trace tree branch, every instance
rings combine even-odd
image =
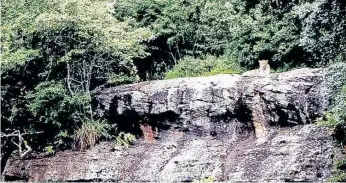
[[[1,137],[18,137],[18,143],[14,142],[12,138],[11,141],[11,142],[18,147],[19,154],[21,158],[25,156],[25,155],[31,151],[32,151],[32,149],[28,144],[26,140],[24,140],[23,136],[26,135],[36,134],[43,133],[43,131],[39,132],[34,132],[28,133],[26,132],[22,133],[21,134],[19,130],[15,130],[10,134],[6,134],[1,132]],[[26,149],[26,150],[23,154],[22,151],[22,144],[24,144],[24,146]]]
[[[0,136],[1,138],[6,137],[17,137],[18,135],[18,130],[16,130],[10,134],[6,134],[2,132],[1,131],[1,136]],[[21,133],[21,136],[30,135],[32,135],[44,133],[44,131],[39,131],[41,132],[29,132]]]
[[[70,77],[70,73],[71,75],[70,70],[70,65],[68,60],[67,63],[67,82],[68,88],[72,96],[74,93],[71,88]]]

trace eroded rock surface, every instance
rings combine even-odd
[[[5,179],[10,180],[20,179],[34,181],[123,181],[140,182],[144,181],[175,182],[198,180],[207,177],[211,177],[218,181],[311,181],[324,180],[329,176],[332,165],[332,144],[325,129],[310,125],[271,129],[266,142],[261,142],[253,136],[248,136],[233,140],[228,136],[217,136],[203,135],[197,137],[195,133],[172,130],[166,133],[163,138],[152,143],[140,142],[131,148],[120,151],[111,151],[114,145],[113,143],[102,143],[92,149],[85,152],[65,151],[49,158],[38,158],[26,160],[11,159],[5,172]]]
[[[104,89],[95,95],[94,103],[98,110],[98,114],[117,124],[120,129],[131,132],[141,134],[139,123],[147,123],[159,129],[158,139],[151,143],[140,140],[134,147],[119,151],[112,151],[114,143],[105,142],[92,149],[85,152],[66,151],[57,153],[54,157],[35,158],[24,160],[13,158],[8,161],[3,176],[7,180],[20,179],[34,181],[60,180],[71,181],[149,181],[176,182],[189,181],[211,177],[218,181],[317,181],[324,180],[330,176],[333,158],[333,149],[332,140],[326,129],[309,124],[327,108],[330,96],[326,95],[327,88],[324,83],[324,70],[305,68],[279,74],[272,74],[266,77],[253,77],[238,75],[219,75],[208,77],[184,78],[169,80],[147,82]]]

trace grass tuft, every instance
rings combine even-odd
[[[108,131],[110,128],[108,124],[104,121],[96,120],[87,120],[82,124],[80,128],[76,130],[76,132],[74,136],[74,140],[75,140],[77,146],[81,151],[94,146],[100,138],[105,137],[109,137]]]

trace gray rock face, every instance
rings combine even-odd
[[[198,180],[208,177],[218,181],[317,181],[326,180],[330,175],[333,158],[333,144],[327,129],[309,124],[328,107],[329,96],[325,94],[324,75],[324,69],[309,69],[305,68],[279,74],[272,74],[266,77],[259,77],[236,75],[219,75],[208,77],[184,78],[169,80],[145,82],[105,89],[96,94],[94,103],[97,107],[98,114],[118,124],[119,129],[141,134],[139,123],[146,123],[159,129],[159,138],[152,143],[141,140],[131,148],[112,152],[113,143],[105,142],[85,152],[63,151],[52,157],[36,158],[21,160],[13,158],[9,160],[3,174],[4,179],[21,179],[33,181],[63,180],[68,181],[147,181],[176,182]]]
[[[176,182],[197,180],[210,177],[218,181],[312,181],[323,180],[330,175],[332,163],[332,144],[325,129],[319,128],[313,125],[303,125],[305,126],[285,127],[272,129],[264,142],[257,139],[253,136],[249,136],[233,140],[227,136],[215,136],[205,135],[197,136],[193,133],[171,130],[165,133],[163,138],[153,143],[140,142],[133,147],[120,151],[110,151],[115,144],[109,143],[102,143],[90,150],[83,152],[63,151],[50,158],[38,158],[27,160],[10,159],[4,173],[6,180],[20,178],[24,180],[35,181],[121,181],[140,182],[144,181],[157,182]]]

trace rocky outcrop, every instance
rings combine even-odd
[[[63,151],[52,157],[34,158],[23,160],[12,158],[8,162],[2,177],[8,180],[21,179],[33,181],[56,181],[60,180],[69,181],[153,181],[174,182],[189,181],[210,177],[218,181],[316,181],[325,180],[330,176],[333,158],[332,140],[326,128],[316,126],[310,123],[328,107],[328,102],[331,97],[325,84],[325,70],[304,68],[284,73],[270,75],[266,77],[259,77],[236,75],[219,75],[208,77],[185,78],[147,82],[104,89],[95,95],[94,104],[97,108],[98,115],[104,117],[117,124],[119,129],[130,132],[140,134],[140,124],[145,123],[157,128],[159,132],[157,139],[152,143],[140,140],[131,148],[118,151],[114,149],[114,144],[109,142],[100,143],[97,147],[84,152]]]
[[[121,126],[123,122],[127,123],[132,120],[137,121],[147,119],[149,123],[153,123],[164,122],[171,119],[171,123],[179,124],[183,126],[189,126],[212,131],[216,124],[225,123],[239,123],[240,126],[251,127],[259,127],[259,133],[265,132],[266,126],[271,125],[290,126],[288,125],[308,124],[317,116],[321,115],[324,110],[328,107],[328,97],[325,93],[324,76],[324,69],[311,69],[305,68],[279,74],[273,74],[267,77],[262,78],[258,77],[249,77],[238,75],[219,75],[208,77],[185,78],[148,82],[105,89],[99,94],[95,98],[97,102],[100,116],[105,116],[110,120],[121,118],[126,118],[126,120],[120,120],[118,124]]]
[[[156,182],[177,182],[197,180],[210,177],[218,181],[310,181],[325,180],[330,174],[332,162],[332,144],[325,130],[312,125],[278,128],[272,131],[264,143],[259,143],[253,136],[232,140],[231,136],[212,136],[203,134],[197,135],[192,132],[182,132],[178,130],[170,130],[165,133],[162,138],[153,143],[146,143],[142,141],[131,148],[120,151],[110,151],[113,147],[114,143],[102,143],[92,149],[85,152],[63,151],[50,158],[37,157],[30,160],[10,159],[4,173],[5,179],[10,180],[51,181],[118,181],[141,182],[145,181]]]

